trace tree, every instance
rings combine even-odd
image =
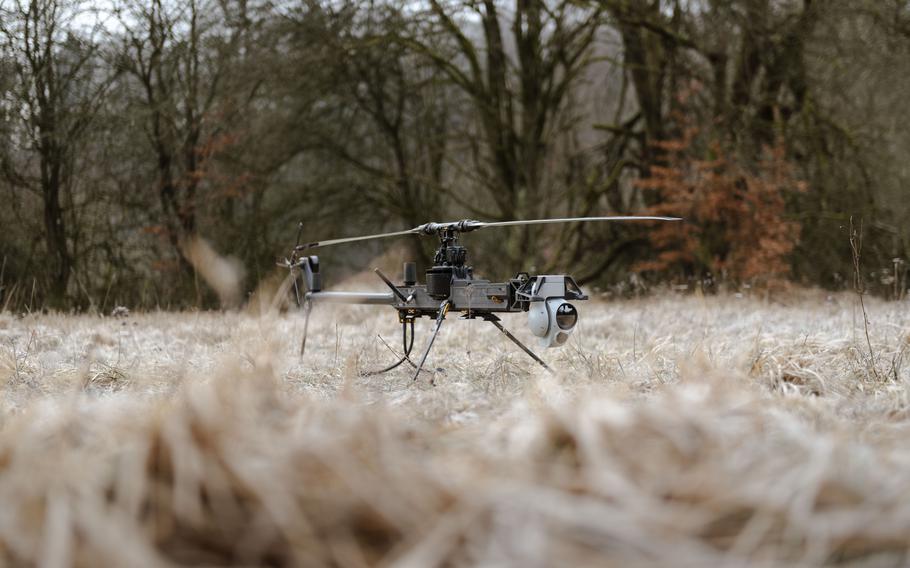
[[[188,274],[192,263],[186,246],[199,235],[199,212],[203,199],[200,193],[209,177],[208,167],[213,157],[233,141],[231,129],[249,99],[243,91],[226,90],[246,28],[223,26],[218,12],[227,20],[229,4],[192,0],[185,4],[154,0],[149,3],[139,1],[122,4],[117,9],[122,35],[119,63],[135,84],[132,104],[138,109],[156,174],[157,198],[160,214],[159,232],[166,237],[177,260],[176,268],[179,274]]]
[[[546,207],[547,197],[559,193],[547,185],[555,180],[548,166],[560,128],[571,121],[562,121],[571,90],[589,63],[590,48],[600,25],[601,8],[582,8],[568,0],[549,5],[543,2],[518,0],[511,5],[512,13],[502,14],[495,0],[446,4],[431,0],[422,31],[397,39],[438,67],[471,103],[478,136],[463,133],[471,147],[467,154],[473,158],[473,168],[477,171],[483,200],[495,204],[495,216],[500,219],[533,218],[555,209]],[[532,233],[526,227],[509,251],[514,258],[525,258],[533,248]],[[489,209],[477,206],[453,192],[452,199],[472,214],[490,215]],[[466,20],[459,20],[466,13],[479,20],[483,39],[476,39]],[[442,35],[451,46],[451,53],[428,41]],[[502,30],[508,24],[508,34]]]
[[[860,145],[829,102],[830,91],[819,79],[819,69],[829,69],[832,58],[843,65],[858,52],[843,53],[838,47],[848,32],[831,30],[827,20],[852,26],[863,20],[857,3],[823,3],[811,0],[714,0],[697,5],[664,0],[633,2],[627,0],[601,0],[621,35],[627,72],[632,79],[639,115],[623,125],[611,125],[611,130],[635,140],[630,160],[637,176],[645,180],[667,165],[660,145],[683,137],[683,126],[672,118],[679,109],[676,97],[694,82],[701,86],[697,102],[686,110],[696,121],[705,142],[691,149],[692,160],[713,160],[709,140],[724,140],[724,159],[756,174],[765,163],[766,148],[783,145],[786,160],[796,165],[808,190],[786,195],[788,215],[799,212],[802,246],[797,246],[792,257],[798,276],[836,286],[836,276],[849,266],[849,257],[826,245],[850,216],[870,217],[876,209],[868,162],[859,151]],[[656,206],[661,194],[647,189],[654,184],[639,183],[644,203]],[[815,53],[828,54],[818,61]]]
[[[313,106],[314,99],[323,110],[316,114],[308,108],[298,110],[297,115],[306,118],[291,121],[297,141],[292,147],[298,152],[318,152],[341,169],[352,170],[359,181],[353,199],[367,204],[379,219],[415,227],[442,212],[445,156],[452,141],[449,130],[455,114],[452,93],[444,75],[400,44],[387,42],[390,35],[405,33],[409,26],[405,8],[394,3],[375,4],[311,2],[287,14],[291,24],[285,29],[293,49],[281,76],[292,77],[301,69],[311,70],[292,81],[297,99]],[[414,258],[427,257],[417,238],[412,240]]]
[[[5,181],[18,191],[38,195],[42,209],[44,240],[48,258],[45,280],[49,299],[56,307],[65,305],[70,280],[77,260],[70,234],[70,225],[74,222],[73,189],[81,139],[97,114],[114,74],[102,65],[95,37],[99,24],[76,26],[75,19],[89,17],[82,4],[65,0],[15,0],[0,3],[0,45],[12,70],[15,85],[10,91],[14,110],[10,136],[20,144],[3,155],[2,173]]]

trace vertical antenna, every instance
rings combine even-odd
[[[299,246],[301,237],[302,236],[302,232],[304,225],[302,221],[300,221],[298,225],[298,230],[296,238],[295,247]]]

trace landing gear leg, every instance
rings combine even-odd
[[[450,308],[451,304],[449,300],[445,300],[440,306],[436,321],[436,326],[431,336],[428,344],[418,364],[412,380],[416,381],[437,336],[441,327],[442,323],[446,316]]]
[[[303,357],[305,349],[308,329],[308,324],[312,307],[312,301],[308,299],[304,299],[304,324],[301,344],[300,351],[300,356]]]
[[[500,323],[500,319],[494,314],[490,314],[484,318],[495,326],[509,339],[519,347],[527,354],[548,371],[553,372],[551,368],[539,357],[519,340]]]

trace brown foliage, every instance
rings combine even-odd
[[[790,270],[788,256],[799,242],[800,224],[787,216],[786,201],[788,194],[805,190],[805,184],[797,179],[793,166],[787,159],[783,141],[780,137],[773,146],[765,146],[752,166],[716,138],[701,141],[702,129],[686,124],[689,120],[680,112],[676,117],[685,127],[677,138],[655,143],[663,164],[650,168],[650,176],[636,181],[638,188],[655,192],[658,203],[650,208],[648,213],[658,215],[678,215],[685,218],[685,224],[656,226],[648,237],[658,253],[653,260],[639,263],[636,268],[642,271],[668,271],[699,277],[712,274],[733,282],[772,286],[785,280]]]

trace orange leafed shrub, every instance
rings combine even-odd
[[[687,127],[679,139],[656,143],[664,164],[650,168],[650,176],[636,181],[639,188],[656,193],[657,204],[649,208],[648,214],[680,216],[686,218],[684,224],[663,224],[653,230],[649,237],[657,253],[654,259],[637,264],[637,270],[679,273],[700,278],[710,273],[734,282],[769,286],[784,282],[789,274],[788,256],[799,240],[800,225],[786,215],[786,196],[792,192],[804,190],[804,184],[797,179],[793,166],[786,158],[783,142],[779,140],[771,147],[765,147],[760,157],[749,168],[729,153],[717,140],[707,143],[707,156],[699,156],[694,143],[698,130]]]

